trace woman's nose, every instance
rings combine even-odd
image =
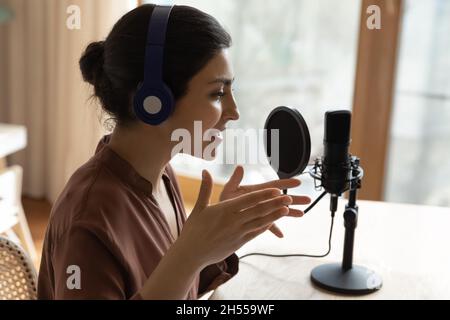
[[[237,121],[240,117],[240,115],[235,101],[233,98],[229,105],[225,109],[223,114],[224,120],[228,121],[232,120],[233,121]]]

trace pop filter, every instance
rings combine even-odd
[[[311,143],[309,131],[306,123],[298,110],[294,108],[286,107],[282,106],[275,109],[271,112],[266,121],[265,126],[264,143],[267,156],[272,167],[277,173],[280,179],[284,179],[291,178],[303,173],[309,162],[311,150]],[[274,139],[279,141],[272,141]]]

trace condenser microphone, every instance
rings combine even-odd
[[[330,111],[325,113],[325,123],[324,138],[323,142],[324,146],[324,151],[322,163],[322,186],[329,194],[340,197],[342,193],[347,190],[349,186],[350,162],[349,148],[350,142],[351,120],[351,111],[339,110],[341,111]]]

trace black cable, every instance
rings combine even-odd
[[[319,258],[323,258],[327,256],[328,256],[331,251],[331,245],[332,235],[334,223],[334,218],[335,212],[332,212],[331,219],[331,223],[328,244],[328,251],[324,254],[320,255],[300,254],[290,254],[278,255],[263,253],[251,253],[243,255],[244,256],[239,257],[240,260],[250,256],[256,256],[254,255],[262,256],[279,258],[292,257],[302,257]],[[309,211],[325,196],[327,192],[323,192],[304,212],[305,214]]]
[[[311,203],[311,204],[308,208],[304,210],[304,214],[308,213],[327,193],[325,190],[315,201]]]

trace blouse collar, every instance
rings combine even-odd
[[[147,196],[152,196],[153,187],[151,182],[146,179],[139,174],[129,162],[124,159],[111,149],[108,145],[110,139],[110,135],[105,135],[100,141],[97,147],[95,156],[104,164],[115,174],[123,180],[132,187],[137,189],[144,193]],[[170,181],[170,177],[168,173],[167,165],[164,169],[162,177]]]

